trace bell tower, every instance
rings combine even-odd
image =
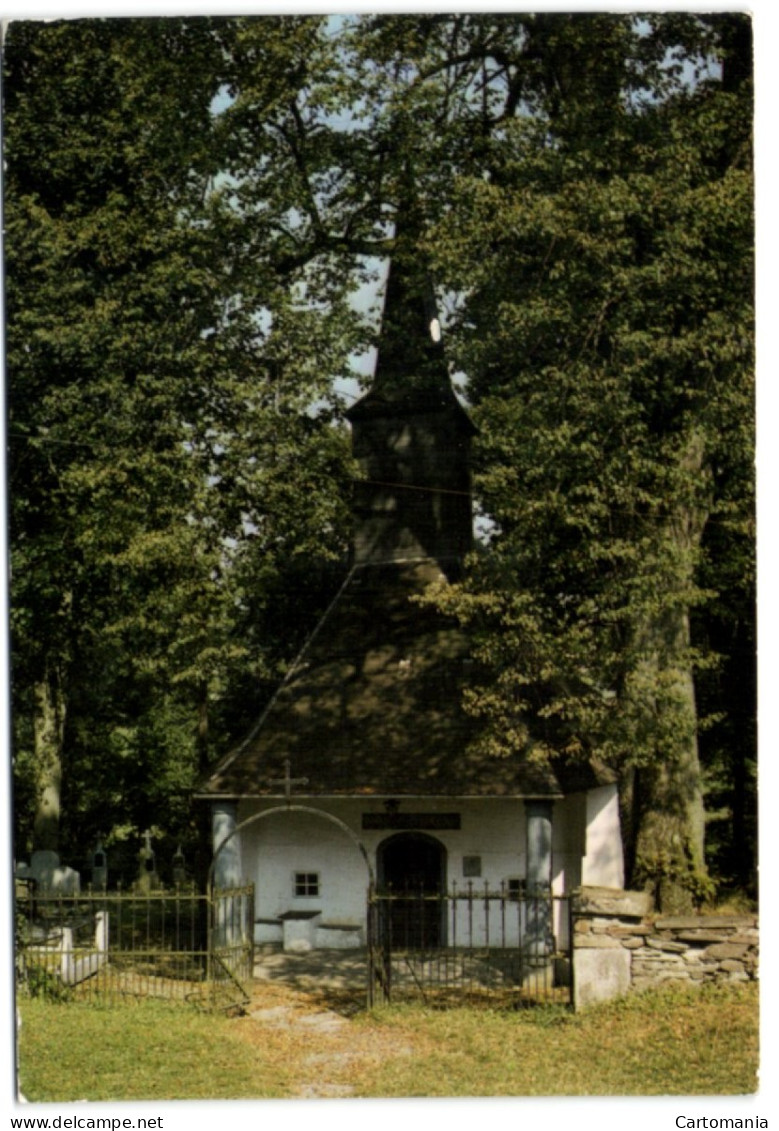
[[[399,233],[389,270],[375,372],[371,389],[346,413],[353,429],[353,451],[364,477],[354,485],[354,565],[377,564],[424,558],[455,565],[472,546],[472,508],[469,465],[471,438],[476,430],[454,394],[445,358],[431,280],[417,253],[415,241]]]

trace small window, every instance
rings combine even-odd
[[[319,873],[311,872],[296,872],[294,878],[294,891],[295,897],[317,897],[320,893],[320,886]]]
[[[521,896],[524,895],[525,887],[524,879],[513,877],[505,880],[505,888],[508,898],[515,901],[520,899]]]

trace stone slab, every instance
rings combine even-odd
[[[646,940],[646,945],[653,949],[675,953],[682,953],[689,948],[683,943],[655,936],[649,936]]]
[[[622,949],[622,944],[619,940],[607,935],[576,935],[574,938],[574,947],[577,949]]]
[[[736,959],[741,958],[747,953],[748,947],[743,944],[737,944],[725,942],[720,943],[707,947],[706,952],[707,957],[719,959]]]
[[[628,993],[630,987],[631,953],[619,945],[615,948],[576,947],[573,953],[574,985],[574,1009],[579,1010],[597,1002],[609,1000]]]
[[[680,941],[704,945],[726,941],[729,938],[721,931],[699,929],[701,930],[688,930],[680,931],[675,937]]]
[[[699,915],[697,916],[674,916],[662,917],[655,919],[655,928],[660,929],[686,929],[699,928],[703,929],[722,928],[729,928],[733,929],[756,926],[756,916]]]
[[[704,926],[700,916],[695,915],[691,916],[673,916],[659,917],[654,919],[654,925],[655,929],[668,929],[672,930],[685,929],[692,929]]]
[[[616,888],[585,886],[574,894],[573,905],[575,915],[601,916],[612,916],[642,919],[651,912],[652,906],[651,894],[645,892],[629,891]]]

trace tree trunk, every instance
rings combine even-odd
[[[695,698],[692,672],[689,666],[673,673],[676,685],[675,709],[680,712],[680,735],[674,754],[659,753],[653,765],[639,768],[635,773],[633,871],[635,879],[653,890],[658,909],[674,913],[689,911],[706,890],[704,801],[697,739]],[[679,614],[680,628],[689,637],[689,623],[687,613]]]
[[[658,725],[658,746],[652,763],[637,768],[633,781],[632,830],[634,841],[629,857],[632,861],[632,881],[652,889],[659,910],[677,913],[688,911],[708,890],[705,860],[705,812],[697,733],[697,716],[693,675],[689,653],[690,632],[688,611],[682,609],[668,611],[655,629],[658,634],[658,653],[648,664],[657,692],[653,705]]]
[[[59,829],[60,825],[63,741],[66,709],[61,674],[56,663],[47,660],[42,677],[35,684],[34,730],[34,745],[37,773],[36,803],[33,830],[33,845],[35,850],[47,849],[57,851],[59,843]]]
[[[658,594],[664,606],[644,633],[647,686],[654,686],[652,707],[657,717],[658,744],[652,764],[636,770],[633,804],[634,878],[653,889],[658,907],[665,912],[687,912],[709,889],[705,860],[705,811],[697,732],[697,711],[691,653],[690,615],[683,594],[694,591],[694,574],[707,513],[701,499],[705,482],[703,438],[693,432],[680,461],[680,480],[691,494],[687,500],[681,498],[666,533],[674,556],[667,593]]]
[[[195,809],[193,822],[195,830],[195,846],[193,858],[193,870],[198,883],[205,881],[212,858],[213,850],[211,822],[211,808],[209,804],[201,801],[195,803]],[[209,703],[207,678],[199,682],[197,693],[197,704],[196,743],[199,780],[204,778],[211,765],[209,745]]]

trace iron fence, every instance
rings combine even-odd
[[[498,891],[470,883],[464,887],[452,886],[449,890],[435,893],[405,889],[370,890],[368,901],[368,996],[371,1006],[419,996],[432,1005],[482,1000],[516,1006],[553,1002],[568,1005],[572,1003],[571,914],[569,897],[542,890],[518,893],[503,887]]]
[[[16,976],[26,992],[57,999],[159,998],[187,1001],[205,1008],[227,1008],[247,1001],[253,961],[253,888],[249,886],[203,894],[184,888],[151,892],[91,890],[74,894],[36,892],[32,886],[16,895]]]

